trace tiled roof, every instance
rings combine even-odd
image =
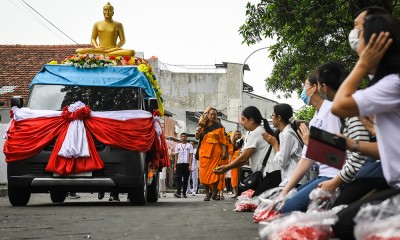
[[[25,103],[29,92],[28,87],[32,79],[43,66],[45,64],[53,60],[60,62],[68,56],[74,54],[77,48],[86,47],[90,47],[90,45],[86,45],[82,44],[83,45],[0,45],[0,108],[3,102],[5,103],[3,107],[10,107],[10,100],[12,96],[22,96]]]

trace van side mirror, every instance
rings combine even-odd
[[[149,108],[150,112],[154,112],[153,111],[158,109],[158,102],[157,98],[149,98],[148,101],[148,110]]]
[[[11,107],[17,106],[15,107],[22,108],[23,106],[23,98],[20,96],[13,96],[11,99]]]

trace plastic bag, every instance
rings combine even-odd
[[[280,195],[283,189],[282,187],[277,187],[272,189],[271,189],[264,192],[259,196],[260,202],[254,212],[253,216],[253,220],[256,224],[262,221],[272,221],[278,217],[280,217],[280,210],[282,207],[287,198],[291,197],[296,191],[294,188],[289,194],[284,197],[280,197]]]
[[[378,204],[366,204],[361,207],[358,213],[355,217],[354,220],[356,224],[354,230],[354,236],[359,240],[400,240],[400,194],[397,195],[382,202]]]
[[[329,238],[330,232],[330,226],[334,224],[338,219],[335,213],[331,211],[306,213],[297,211],[289,214],[276,219],[271,222],[260,222],[259,227],[259,234],[261,239],[278,240],[324,240]]]
[[[268,199],[260,199],[260,202],[258,206],[255,210],[253,216],[253,220],[256,224],[262,221],[271,221],[280,216],[280,209],[283,203],[283,201],[275,201]]]
[[[319,211],[323,210],[327,210],[331,208],[334,202],[337,198],[339,196],[340,192],[339,187],[338,189],[337,187],[335,191],[327,191],[321,188],[314,188],[316,189],[312,190],[309,196],[310,200],[309,206],[307,211],[313,211],[317,210]]]
[[[253,193],[254,195],[254,190],[250,189],[245,191],[237,198],[237,200],[235,203],[235,207],[234,211],[238,212],[253,211],[256,209],[260,201],[260,200],[258,197],[252,198]]]

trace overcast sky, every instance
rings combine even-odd
[[[249,46],[242,44],[242,39],[237,30],[245,22],[246,0],[145,0],[141,1],[129,0],[114,0],[109,2],[114,6],[114,20],[123,23],[126,37],[126,42],[123,48],[132,49],[138,52],[143,52],[145,59],[156,55],[161,62],[168,64],[199,65],[212,65],[223,62],[242,63],[254,50],[271,45],[272,40],[265,40],[255,45]],[[89,44],[93,23],[104,19],[102,9],[108,1],[90,0],[70,0],[66,1],[44,0],[24,0],[33,8],[71,38],[66,37],[36,14],[20,0],[2,0],[1,29],[0,44],[75,44],[74,41],[80,44]],[[264,80],[272,71],[273,62],[267,58],[268,50],[260,50],[252,55],[247,61],[251,71],[245,71],[244,81],[254,87],[255,94],[281,102],[289,102],[296,110],[303,105],[294,93],[294,99],[277,99],[273,94],[266,91]],[[253,0],[249,2],[255,3],[260,2]]]

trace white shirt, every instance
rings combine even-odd
[[[190,162],[190,153],[193,153],[193,147],[190,143],[182,144],[184,143],[180,143],[176,145],[175,149],[175,153],[178,155],[177,164],[181,164],[184,163],[189,164]]]
[[[340,119],[331,113],[332,101],[324,100],[318,112],[316,112],[314,116],[309,123],[309,127],[313,126],[335,134],[340,133],[341,124]],[[329,166],[325,164],[320,163],[316,161],[319,166],[319,176],[331,177],[332,178],[339,174],[339,170],[335,168]],[[307,146],[304,146],[302,154],[302,158],[309,159],[305,157],[307,150]]]
[[[392,74],[386,76],[378,81],[376,84],[363,90],[359,90],[354,93],[353,97],[359,109],[360,116],[369,116],[374,114],[375,118],[375,129],[377,138],[378,148],[382,164],[383,173],[388,184],[396,188],[400,188],[400,126],[400,77],[396,74]]]
[[[274,160],[281,168],[281,175],[282,181],[280,186],[285,186],[289,180],[293,172],[294,171],[301,156],[302,151],[302,147],[300,141],[297,136],[295,132],[292,128],[290,124],[288,124],[279,135],[280,142],[279,147],[280,150],[275,154]],[[300,182],[302,185],[306,180],[305,176]]]
[[[253,154],[249,159],[249,163],[252,170],[254,172],[258,171],[262,169],[262,164],[270,146],[267,142],[263,139],[262,134],[266,132],[263,126],[259,125],[255,130],[247,132],[244,144],[242,150],[247,149],[254,148],[256,149]],[[275,171],[280,169],[279,165],[273,161],[275,154],[273,148],[263,172],[264,176],[268,173]]]
[[[198,161],[195,157],[195,156],[197,149],[195,148],[193,148],[193,156],[192,160],[191,171],[197,170],[198,168]]]

